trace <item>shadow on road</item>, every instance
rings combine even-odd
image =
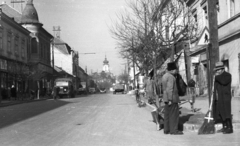
[[[61,100],[45,100],[43,101],[33,102],[21,104],[14,105],[0,108],[0,129],[11,125],[25,120],[41,114],[44,113],[45,113],[58,108],[62,106],[64,106],[70,103],[70,102],[65,101]]]

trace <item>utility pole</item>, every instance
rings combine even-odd
[[[135,79],[136,81],[135,76],[135,55],[133,51],[133,69],[134,79],[133,83],[134,82],[133,86],[135,90]],[[132,38],[132,48],[134,51],[134,44],[133,35]]]
[[[209,54],[209,61],[210,61],[208,69],[209,69],[208,78],[208,91],[209,97],[210,98],[212,93],[211,92],[212,88],[213,72],[214,74],[213,70],[215,66],[215,63],[219,61],[219,51],[218,34],[218,26],[217,13],[217,9],[216,5],[218,0],[207,0],[208,4],[208,14],[209,30],[209,34],[210,36],[208,49],[206,49],[210,52],[205,52]],[[209,98],[209,103],[210,103],[210,99]]]

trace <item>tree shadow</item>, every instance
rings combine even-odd
[[[189,121],[190,117],[191,117],[195,114],[185,114],[187,115],[180,116],[179,119],[178,129],[181,131],[185,130],[184,129],[184,126],[183,125],[187,122]]]

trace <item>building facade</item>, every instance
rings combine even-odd
[[[33,0],[28,0],[24,9],[22,13],[20,24],[25,28],[31,32],[30,34],[30,38],[28,52],[28,62],[30,69],[31,76],[30,80],[30,84],[29,88],[33,88],[30,90],[34,90],[37,91],[37,95],[44,95],[46,91],[46,89],[50,89],[51,87],[51,76],[53,73],[53,69],[51,66],[50,51],[51,41],[53,37],[53,36],[43,28],[43,24],[41,23],[40,22],[38,18],[38,14],[33,4]]]
[[[216,3],[216,7],[218,16],[218,29],[219,51],[219,60],[223,62],[227,71],[232,74],[232,90],[235,95],[239,94],[240,72],[240,41],[240,26],[240,0],[220,0]],[[191,57],[198,57],[198,62],[194,62],[196,66],[195,74],[198,76],[198,83],[202,86],[206,86],[206,80],[202,81],[204,76],[205,80],[206,78],[207,56],[206,52],[208,45],[208,34],[209,36],[208,27],[208,11],[207,6],[208,8],[207,0],[187,0],[187,4],[192,11],[194,17],[202,29],[201,30],[202,32],[200,37],[199,35],[199,40],[191,44],[191,52],[192,50]]]
[[[7,90],[9,90],[12,85],[15,85],[17,92],[23,92],[27,86],[27,78],[29,69],[28,62],[28,57],[27,52],[29,40],[29,36],[30,32],[24,28],[5,13],[5,6],[1,5],[0,12],[0,89],[3,96],[2,99],[7,98],[10,96],[6,94]]]

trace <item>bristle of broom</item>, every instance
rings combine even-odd
[[[208,122],[208,120],[204,120],[204,122],[202,126],[200,128],[198,132],[199,135],[208,134],[214,134],[215,132],[215,124],[213,120],[212,120]]]

